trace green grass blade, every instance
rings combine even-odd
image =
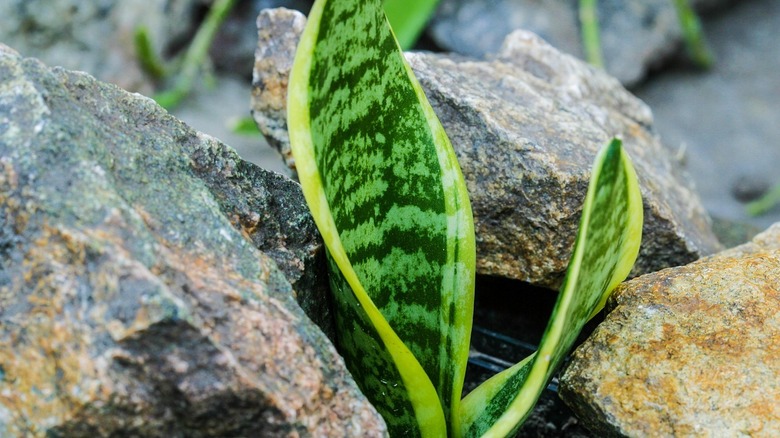
[[[600,68],[604,68],[603,58],[600,39],[600,29],[597,10],[597,0],[579,0],[579,14],[584,55],[586,60],[592,65]]]
[[[145,25],[140,25],[135,29],[134,36],[134,45],[137,58],[142,70],[156,80],[162,79],[165,75],[166,71],[164,63],[154,50],[150,35],[148,29]]]
[[[759,198],[747,204],[745,208],[748,215],[756,217],[766,213],[775,207],[780,203],[780,184],[773,187],[765,194]]]
[[[435,10],[439,0],[384,0],[384,6],[386,14],[398,41],[404,50],[411,49],[424,29],[430,17]]]
[[[687,52],[696,65],[703,68],[711,67],[714,62],[714,57],[707,44],[702,30],[702,26],[698,16],[691,7],[688,0],[673,0],[683,35]]]
[[[288,122],[291,144],[304,194],[330,254],[339,323],[342,328],[338,343],[358,383],[387,421],[393,434],[444,435],[449,412],[457,412],[467,358],[473,308],[475,252],[473,225],[465,184],[451,145],[404,58],[386,20],[380,1],[316,1],[298,48],[288,90]]]
[[[180,70],[173,79],[173,86],[169,89],[156,94],[152,96],[159,105],[169,110],[179,105],[191,92],[208,56],[208,51],[221,25],[227,17],[237,0],[215,0],[212,5],[206,17],[198,29],[184,56]]]
[[[517,431],[531,411],[543,389],[574,342],[585,323],[602,308],[611,291],[628,275],[637,257],[641,238],[643,215],[642,202],[634,169],[619,140],[615,139],[600,152],[595,162],[573,253],[559,297],[537,352],[522,362],[488,380],[466,397],[461,406],[462,425],[461,434],[465,436],[507,436]]]

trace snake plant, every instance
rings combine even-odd
[[[505,436],[517,431],[586,321],[600,309],[612,289],[627,276],[637,254],[641,236],[642,208],[635,173],[619,141],[615,139],[597,155],[574,251],[560,295],[537,353],[486,382],[461,400],[474,307],[475,241],[473,221],[466,186],[450,142],[407,62],[385,17],[380,0],[316,0],[298,47],[288,89],[288,125],[292,148],[304,195],[326,245],[337,317],[338,347],[357,383],[384,418],[392,436]]]

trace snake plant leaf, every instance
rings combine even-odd
[[[296,53],[288,89],[288,126],[293,154],[304,194],[328,250],[339,331],[337,343],[360,387],[384,417],[393,436],[446,436],[451,412],[458,412],[467,359],[473,309],[475,251],[473,221],[465,184],[448,138],[409,67],[385,17],[380,0],[316,0]]]
[[[637,257],[641,238],[643,216],[642,201],[635,172],[628,156],[617,139],[613,139],[596,157],[573,252],[559,296],[537,352],[523,361],[486,381],[466,397],[461,405],[461,436],[503,437],[515,433],[530,413],[542,391],[587,321],[601,309],[612,290],[627,277]]]
[[[384,6],[387,17],[391,25],[397,39],[404,50],[411,49],[414,44],[417,40],[425,27],[430,17],[435,10],[439,0],[384,0]]]

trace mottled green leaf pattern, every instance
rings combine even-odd
[[[495,376],[468,395],[461,406],[463,420],[461,430],[462,436],[507,436],[517,431],[532,409],[543,389],[574,342],[585,323],[602,308],[610,292],[627,276],[637,257],[641,238],[643,209],[636,176],[630,161],[623,149],[620,141],[615,139],[599,153],[595,162],[573,253],[559,297],[538,350],[533,357]]]
[[[457,412],[467,357],[473,307],[473,284],[475,257],[473,226],[465,185],[449,141],[409,68],[385,18],[380,1],[316,1],[297,52],[288,92],[288,122],[292,147],[304,193],[330,253],[335,275],[332,281],[339,305],[340,347],[364,392],[384,415],[394,434],[409,436],[411,417],[422,435],[446,434],[445,418],[453,411]]]
[[[339,310],[336,315],[337,329],[339,336],[339,351],[344,358],[354,379],[361,384],[362,391],[366,394],[374,394],[382,399],[381,404],[375,403],[385,419],[389,430],[393,432],[393,436],[420,436],[420,432],[416,425],[415,413],[402,378],[390,354],[366,354],[366,351],[381,351],[385,348],[378,333],[353,293],[348,283],[331,258],[329,258],[331,288],[334,295],[334,304]],[[433,400],[437,405],[439,400]]]
[[[337,314],[339,347],[355,379],[386,420],[393,436],[505,436],[517,431],[586,321],[602,307],[610,291],[626,277],[638,253],[642,222],[642,204],[633,167],[617,139],[604,148],[596,159],[572,259],[557,303],[537,353],[484,383],[460,404],[472,319],[475,256],[473,226],[465,185],[451,145],[404,58],[385,17],[379,0],[316,0],[298,50],[288,90],[288,121],[291,143],[304,193],[327,247]]]

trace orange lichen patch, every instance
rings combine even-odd
[[[245,238],[250,239],[252,234],[254,234],[259,228],[262,225],[260,215],[256,212],[249,212],[248,214],[239,216],[240,215],[234,215],[231,219],[231,223],[235,225],[239,225],[239,229],[241,230],[242,234]]]
[[[253,94],[257,99],[266,103],[269,109],[280,111],[286,109],[286,100],[288,84],[288,77],[279,77],[269,76],[263,79],[262,84],[253,90]],[[256,68],[267,69],[262,60],[255,63]]]
[[[6,376],[0,384],[0,401],[11,414],[9,430],[17,436],[36,436],[42,434],[47,428],[75,415],[87,404],[96,399],[100,386],[92,360],[89,355],[90,332],[81,321],[83,316],[77,307],[67,306],[66,300],[73,294],[80,271],[79,265],[70,262],[83,259],[83,247],[65,234],[44,226],[45,232],[31,246],[25,258],[23,281],[12,284],[10,294],[27,295],[27,301],[32,308],[23,318],[10,317],[5,323],[6,336],[0,339],[0,361]]]
[[[19,176],[11,161],[6,157],[0,157],[0,210],[5,210],[4,216],[10,223],[14,232],[18,235],[23,233],[31,217],[35,212],[35,208],[29,205],[25,205],[19,196],[14,196],[14,192],[18,191],[19,187]]]
[[[587,412],[603,412],[612,425],[606,429],[629,435],[696,435],[733,436],[737,434],[768,436],[780,429],[780,320],[780,249],[768,250],[749,246],[678,268],[669,269],[635,279],[623,285],[611,303],[614,309],[586,343],[576,351],[572,362],[562,378],[562,394],[576,406],[588,404]],[[604,424],[590,426],[605,428]]]

